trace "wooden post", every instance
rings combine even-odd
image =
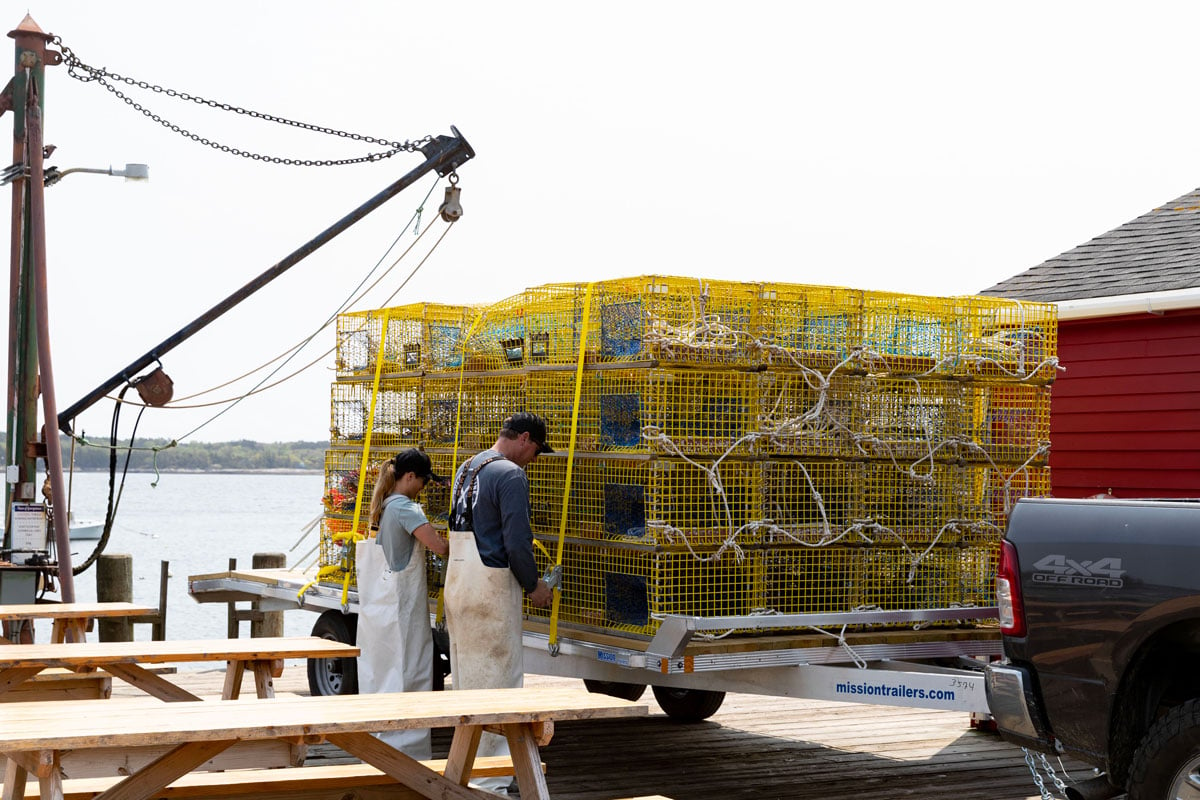
[[[284,629],[284,611],[267,611],[261,613],[261,619],[252,618],[251,625],[251,634],[252,638],[283,636]],[[252,569],[286,568],[286,555],[282,553],[255,553],[252,557]],[[252,611],[260,611],[260,605],[258,600],[251,603]]]
[[[97,560],[96,565],[97,571],[96,576],[97,598],[98,602],[132,602],[132,556],[128,554],[102,554]],[[132,641],[132,626],[127,618],[105,619],[99,621],[99,638],[101,642],[120,641]]]
[[[235,639],[239,638],[239,617],[236,602],[227,602],[227,638],[231,639]],[[229,572],[236,570],[237,566],[237,562],[236,558],[229,558],[228,565]]]
[[[152,641],[165,641],[165,633],[167,613],[167,606],[169,570],[169,561],[160,561],[159,613],[157,618],[152,627]]]

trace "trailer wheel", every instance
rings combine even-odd
[[[1200,790],[1200,699],[1193,699],[1173,708],[1151,726],[1134,755],[1129,774],[1129,800],[1158,800],[1196,795]]]
[[[317,696],[358,694],[357,663],[356,658],[331,658],[323,659],[311,658],[306,661],[310,694]],[[312,635],[318,637],[347,644],[354,645],[356,638],[357,617],[337,610],[327,610],[320,615],[312,630]]]
[[[432,687],[433,691],[443,691],[445,687],[445,677],[450,674],[451,669],[450,654],[450,642],[448,633],[444,629],[432,628],[433,648]]]
[[[632,701],[636,701],[641,698],[646,688],[646,684],[640,684],[589,679],[583,679],[586,689],[591,693],[597,693]]]
[[[656,686],[652,687],[655,698],[665,713],[674,720],[687,723],[699,722],[709,718],[718,711],[725,697],[725,692]]]

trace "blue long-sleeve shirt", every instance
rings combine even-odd
[[[533,555],[533,540],[529,512],[529,488],[527,475],[521,467],[490,449],[477,455],[460,466],[456,474],[451,495],[457,501],[451,513],[451,529],[461,529],[467,492],[459,490],[468,468],[473,475],[479,465],[491,458],[495,459],[479,470],[472,507],[473,531],[482,562],[488,567],[509,568],[524,591],[533,592],[540,577]]]

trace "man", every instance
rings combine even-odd
[[[458,470],[452,487],[449,526],[449,554],[444,595],[446,620],[449,631],[452,680],[454,689],[510,688],[523,686],[522,595],[526,594],[533,605],[546,608],[552,601],[552,590],[541,580],[534,560],[529,510],[529,485],[524,469],[541,454],[550,452],[545,421],[534,413],[518,412],[507,418],[493,447],[468,460]],[[476,755],[508,755],[507,741],[500,735],[484,733]],[[503,794],[509,782],[505,777],[473,781],[476,787]]]

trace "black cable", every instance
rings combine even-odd
[[[145,405],[140,409],[135,422],[121,475],[120,488],[116,487],[117,448],[119,437],[119,422],[121,407],[124,401],[124,396],[131,386],[127,384],[119,394],[115,405],[110,429],[109,488],[104,529],[99,541],[90,556],[81,564],[73,568],[73,575],[79,575],[92,565],[105,550],[110,537],[124,487],[133,452],[132,446],[141,417],[145,410]]]

